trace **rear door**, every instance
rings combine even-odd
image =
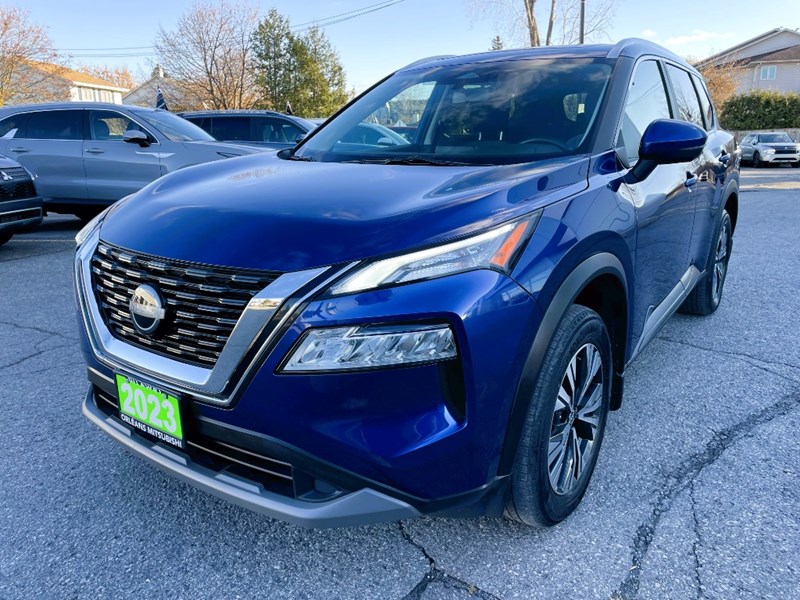
[[[35,176],[37,192],[45,199],[87,199],[86,176],[83,163],[83,109],[34,110],[26,114],[27,119],[21,115],[16,132],[11,140],[6,140],[5,153],[28,169]]]
[[[708,229],[707,219],[711,212],[715,194],[716,177],[714,168],[717,162],[717,158],[724,149],[724,142],[712,131],[708,131],[709,137],[704,150],[700,156],[686,166],[687,185],[692,177],[695,182],[687,187],[694,198],[693,225],[693,242],[690,249],[689,262],[697,267],[701,272],[705,269],[708,247],[700,248],[699,240]],[[666,71],[671,84],[674,118],[689,122],[708,130],[714,127],[706,128],[702,105],[690,73],[681,67],[666,62]]]
[[[153,152],[153,147],[143,148],[137,144],[124,142],[123,135],[130,129],[146,132],[155,146],[158,142],[147,130],[127,116],[118,111],[88,109],[88,113],[86,138],[83,148],[88,194],[91,199],[110,203],[137,191],[162,175],[158,152]]]

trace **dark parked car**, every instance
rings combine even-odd
[[[274,517],[312,526],[348,525],[420,515],[509,515],[526,524],[551,524],[566,518],[580,502],[594,470],[609,412],[620,407],[627,368],[675,311],[707,316],[720,306],[738,213],[739,154],[731,134],[721,130],[701,75],[683,60],[649,41],[626,40],[614,45],[539,48],[420,61],[385,78],[291,150],[211,164],[169,175],[112,208],[79,233],[75,277],[90,384],[82,409],[90,420],[133,453],[203,490]],[[395,145],[366,142],[352,132],[390,106],[403,122],[420,122],[413,140]]]
[[[316,126],[310,122],[301,118],[276,112],[263,110],[215,110],[177,113],[182,117],[201,128],[218,140],[280,149],[292,147],[304,136]]]
[[[30,173],[18,163],[0,154],[0,246],[8,242],[14,234],[32,229],[41,223],[43,217],[42,200],[37,194],[33,179]]]
[[[164,174],[192,165],[257,152],[254,148],[220,143],[200,129],[171,113],[162,110],[113,104],[67,102],[63,103],[11,106],[0,108],[0,153],[12,156],[34,175],[39,193],[43,198],[46,211],[72,213],[82,218],[90,218],[115,201],[140,189]]]

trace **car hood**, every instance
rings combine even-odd
[[[763,142],[757,144],[758,147],[767,148],[782,148],[780,149],[787,148],[796,149],[800,148],[800,144],[793,142],[786,142],[764,143]]]
[[[12,168],[22,166],[18,162],[4,155],[0,155],[0,168]]]
[[[185,168],[155,181],[125,201],[116,204],[105,219],[100,234],[105,241],[138,252],[185,261],[250,269],[293,271],[391,254],[472,233],[532,211],[537,207],[587,188],[589,158],[571,157],[527,164],[490,167],[456,167],[304,162],[281,160],[274,154],[261,154]]]
[[[191,142],[184,142],[184,146],[188,149],[193,151],[208,152],[220,152],[228,154],[235,154],[240,156],[262,152],[266,149],[243,143],[212,141],[195,141]]]

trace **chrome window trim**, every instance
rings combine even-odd
[[[260,367],[269,346],[284,324],[295,316],[295,310],[344,271],[323,267],[283,274],[254,296],[240,317],[213,368],[209,369],[188,364],[136,347],[114,337],[104,323],[94,295],[91,278],[91,260],[99,241],[99,231],[95,230],[87,240],[77,249],[74,274],[76,291],[83,325],[94,355],[99,362],[114,370],[122,370],[130,374],[189,395],[199,400],[221,406],[228,405],[252,370]],[[223,395],[245,356],[269,325],[273,325],[256,356],[229,395]],[[287,304],[287,300],[298,290],[327,272],[331,274],[305,295]],[[285,305],[287,309],[279,321],[273,323],[273,316]],[[343,270],[350,270],[357,263],[352,263]]]

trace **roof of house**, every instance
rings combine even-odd
[[[749,46],[772,37],[779,34],[786,32],[794,34],[798,36],[798,42],[800,45],[800,34],[797,30],[784,27],[778,27],[761,34],[708,57],[698,62],[697,65],[700,66],[715,62],[724,57],[742,50]]]
[[[37,69],[54,76],[60,77],[78,85],[90,86],[108,88],[125,93],[128,89],[121,87],[112,82],[78,71],[59,65],[48,63],[31,61],[31,65]]]
[[[766,62],[787,61],[800,60],[800,43],[798,45],[783,49],[769,52],[744,59],[742,63],[746,64],[755,63]]]

